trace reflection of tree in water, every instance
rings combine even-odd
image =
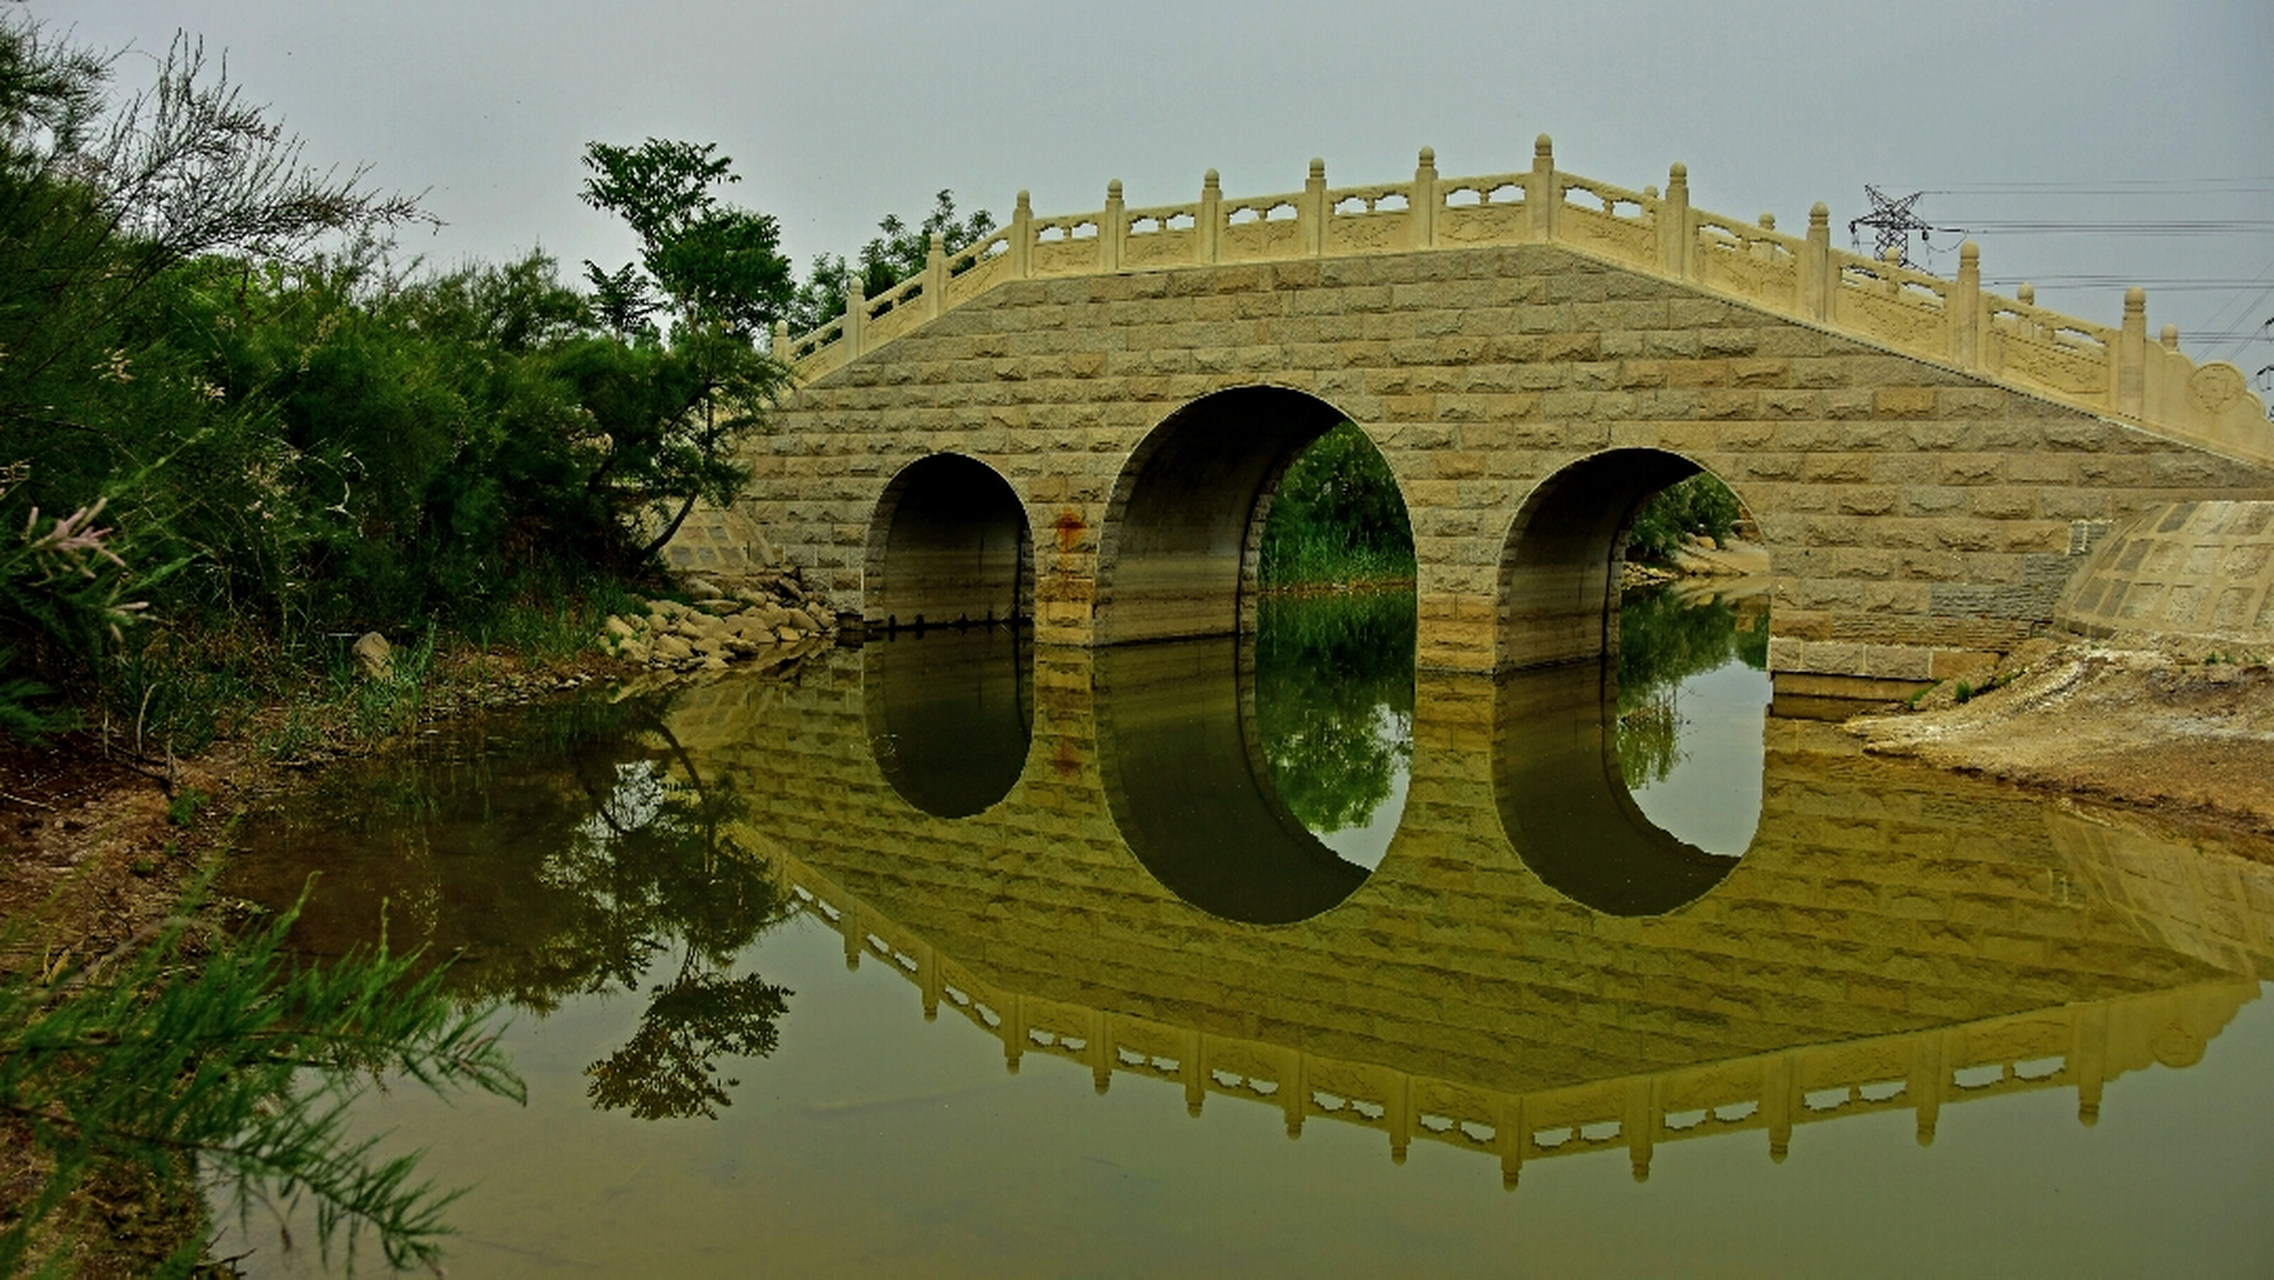
[[[439,756],[338,771],[299,810],[332,846],[383,852],[369,874],[321,886],[301,924],[305,943],[325,952],[368,940],[351,934],[377,929],[383,901],[393,903],[400,941],[405,904],[417,904],[414,926],[431,955],[455,957],[448,984],[469,1000],[502,999],[542,1014],[574,995],[637,990],[658,961],[675,950],[679,960],[670,980],[653,987],[639,1028],[625,1047],[589,1068],[594,1105],[647,1118],[714,1114],[730,1101],[715,1062],[722,1055],[764,1056],[774,1048],[788,990],[731,971],[736,956],[791,912],[773,868],[733,830],[742,806],[730,779],[702,779],[665,728],[657,705],[630,700],[533,709],[502,732]],[[306,936],[312,924],[333,936]]]
[[[1283,802],[1307,828],[1321,833],[1361,826],[1389,795],[1395,775],[1409,760],[1414,688],[1415,596],[1404,591],[1305,596],[1267,596],[1261,601],[1256,652],[1256,717],[1262,749]]]
[[[1681,719],[1676,690],[1681,681],[1739,660],[1756,669],[1765,669],[1768,631],[1765,618],[1724,598],[1700,600],[1663,588],[1625,594],[1620,605],[1617,674],[1618,748],[1622,774],[1629,789],[1663,780],[1684,757],[1677,744]]]

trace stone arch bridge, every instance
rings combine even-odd
[[[2110,528],[2180,500],[2274,498],[2274,429],[2234,365],[2190,361],[2171,328],[2152,338],[2138,290],[2112,328],[1984,292],[1973,245],[1952,280],[1836,250],[1820,203],[1800,236],[1693,208],[1681,165],[1664,188],[1626,189],[1560,171],[1543,136],[1526,171],[1447,178],[1426,149],[1410,182],[1330,188],[1317,160],[1300,191],[1229,198],[1211,171],[1196,202],[1133,208],[1115,182],[1098,212],[1037,217],[1023,193],[1008,227],[950,256],[936,245],[926,271],[811,334],[774,336],[801,381],[748,452],[755,478],[742,505],[694,524],[672,551],[679,564],[725,574],[762,556],[794,563],[834,609],[882,623],[1030,616],[1039,642],[1090,645],[1237,630],[1275,477],[1310,439],[1347,417],[1381,449],[1409,505],[1418,559],[1420,666],[1492,672],[1601,651],[1623,527],[1647,493],[1703,468],[1731,485],[1762,532],[1774,565],[1771,664],[1782,692],[1884,695],[1962,670],[2048,626],[2087,548]],[[2274,625],[2263,572],[2216,597],[2229,625]]]

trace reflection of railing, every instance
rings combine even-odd
[[[843,936],[848,969],[867,957],[884,961],[917,985],[927,1020],[944,1004],[1001,1041],[1012,1073],[1030,1051],[1086,1065],[1102,1094],[1116,1071],[1182,1085],[1189,1113],[1197,1117],[1209,1092],[1277,1105],[1293,1137],[1315,1116],[1385,1132],[1393,1161],[1403,1163],[1415,1137],[1497,1157],[1509,1189],[1526,1161],[1624,1147],[1637,1180],[1646,1178],[1656,1144],[1738,1130],[1766,1130],[1772,1159],[1783,1160],[1796,1125],[1881,1111],[1914,1110],[1920,1143],[1932,1142],[1942,1104],[2061,1086],[2076,1089],[2080,1121],[2096,1123],[2105,1082],[2154,1061],[2188,1066],[2258,986],[2245,978],[1846,1043],[1803,1047],[1751,1057],[1517,1094],[999,989],[859,902],[819,872],[785,855],[778,858],[798,904]]]
[[[1330,189],[1316,159],[1301,192],[1226,199],[1212,170],[1196,203],[1129,209],[1116,180],[1100,212],[1037,218],[1022,191],[1010,225],[950,255],[936,238],[926,270],[876,298],[849,297],[845,315],[803,336],[777,328],[774,349],[806,378],[818,377],[1006,281],[1084,276],[1130,271],[1529,243],[1556,243],[1624,266],[1691,283],[1777,313],[2243,456],[2274,461],[2274,432],[2239,369],[2222,361],[2198,366],[2179,352],[2176,328],[2165,327],[2159,344],[2147,341],[2144,294],[2130,291],[2119,327],[2109,328],[2037,308],[2027,285],[2015,301],[1982,292],[1975,246],[1964,246],[1954,280],[1832,248],[1827,208],[1815,205],[1804,237],[1781,234],[1767,215],[1753,225],[1690,208],[1686,169],[1673,165],[1667,189],[1630,190],[1559,171],[1543,134],[1528,172],[1441,179],[1426,147],[1412,182]]]

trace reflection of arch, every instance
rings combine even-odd
[[[1548,477],[1525,500],[1512,525],[1503,554],[1500,597],[1500,667],[1520,668],[1596,656],[1609,649],[1610,625],[1618,600],[1616,581],[1619,547],[1638,507],[1651,495],[1704,469],[1686,457],[1656,449],[1621,448],[1583,458]]]
[[[907,802],[936,817],[959,818],[982,812],[1005,797],[1022,775],[1031,742],[1033,715],[1032,655],[1029,635],[1022,627],[1002,626],[931,632],[869,643],[863,650],[863,703],[872,750],[886,779]]]
[[[1031,616],[1032,548],[1025,510],[1009,483],[986,464],[962,455],[942,453],[921,458],[901,470],[889,483],[875,510],[869,530],[866,617],[892,625],[930,625],[1007,620]]]
[[[1495,789],[1505,831],[1521,858],[1548,886],[1585,905],[1615,916],[1662,915],[1703,895],[1732,871],[1738,859],[1708,853],[1660,829],[1637,808],[1627,789],[1618,758],[1615,682],[1602,661],[1568,663],[1515,673],[1499,684],[1495,732]]]
[[[1369,877],[1367,869],[1338,856],[1310,833],[1282,802],[1252,727],[1252,708],[1242,696],[1237,639],[1229,636],[1171,644],[1106,649],[1096,659],[1098,753],[1108,805],[1126,843],[1155,878],[1189,904],[1222,918],[1257,924],[1281,924],[1306,919],[1341,903]]]
[[[1242,591],[1253,571],[1260,500],[1296,453],[1347,417],[1340,410],[1312,396],[1280,387],[1252,386],[1219,391],[1184,405],[1155,428],[1133,453],[1118,480],[1105,517],[1097,568],[1096,635],[1102,643],[1233,633],[1239,629]]]

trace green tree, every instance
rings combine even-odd
[[[580,196],[590,207],[620,216],[640,240],[639,261],[612,272],[585,262],[595,309],[615,329],[614,343],[587,342],[564,362],[583,403],[615,447],[593,478],[594,492],[631,518],[647,513],[660,526],[639,553],[650,556],[673,536],[698,499],[724,505],[748,478],[732,454],[736,444],[763,423],[763,410],[786,383],[787,369],[754,347],[755,336],[787,311],[794,289],[790,263],[778,253],[779,228],[773,217],[725,204],[713,189],[738,180],[714,145],[651,138],[636,146],[589,143],[583,161],[589,173]],[[669,320],[660,330],[647,319],[657,313]]]
[[[1663,562],[1668,560],[1686,537],[1705,536],[1726,541],[1742,514],[1736,497],[1717,477],[1701,471],[1646,498],[1633,517],[1628,548],[1630,558]]]
[[[817,255],[806,280],[798,285],[786,315],[791,331],[801,334],[820,327],[843,315],[854,279],[860,280],[863,297],[873,297],[922,272],[928,263],[930,239],[937,234],[951,255],[992,234],[996,225],[991,214],[982,208],[960,217],[951,189],[937,191],[933,208],[920,223],[912,225],[897,214],[887,214],[878,224],[879,232],[850,261],[842,255]]]
[[[1403,496],[1385,460],[1362,430],[1345,421],[1318,438],[1291,462],[1275,491],[1263,538],[1260,575],[1266,585],[1409,578],[1414,574],[1413,538]]]

